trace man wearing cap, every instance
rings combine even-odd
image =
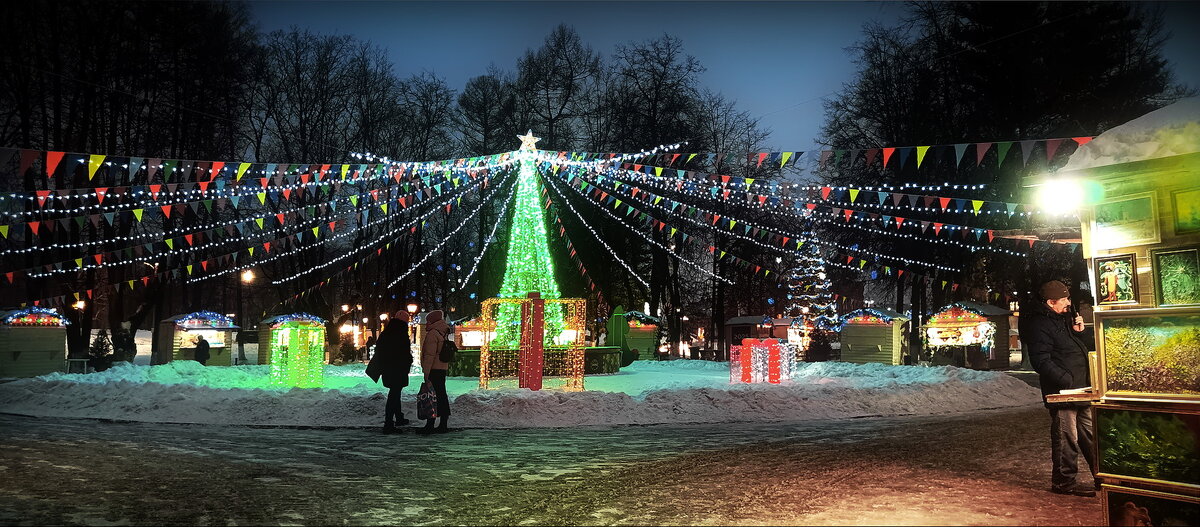
[[[1055,394],[1064,389],[1090,387],[1087,347],[1080,337],[1085,327],[1083,320],[1072,308],[1068,287],[1059,281],[1053,280],[1041,285],[1038,291],[1040,302],[1032,309],[1021,311],[1019,330],[1022,342],[1028,348],[1031,364],[1038,374],[1043,395]],[[1095,496],[1094,489],[1081,486],[1077,483],[1078,458],[1081,454],[1086,459],[1095,481],[1094,453],[1095,449],[1090,405],[1084,402],[1046,403],[1051,417],[1052,477],[1051,492],[1081,496]]]

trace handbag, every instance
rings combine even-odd
[[[432,419],[438,417],[437,412],[437,395],[433,388],[432,384],[424,381],[417,395],[417,419]]]

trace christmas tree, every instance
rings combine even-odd
[[[560,299],[559,287],[554,278],[553,264],[550,257],[548,237],[543,209],[541,203],[536,168],[535,144],[539,139],[529,131],[525,136],[518,136],[523,142],[518,154],[519,172],[504,275],[498,298],[524,298],[529,292],[538,292],[543,299]],[[520,318],[520,308],[513,304],[501,304],[497,314],[497,344],[501,346],[515,345],[519,338]],[[547,306],[545,335],[551,338],[558,335],[562,326],[561,308]]]
[[[840,324],[836,311],[836,305],[829,290],[831,283],[827,276],[824,261],[814,244],[808,243],[801,246],[797,251],[789,272],[789,292],[787,296],[790,302],[785,314],[794,318],[790,334],[802,353],[806,350],[815,337],[826,337],[825,333],[837,330]]]

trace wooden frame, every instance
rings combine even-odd
[[[1200,232],[1200,188],[1189,188],[1171,192],[1173,211],[1173,227],[1176,235]]]
[[[1200,423],[1200,409],[1182,407],[1170,408],[1141,405],[1103,403],[1093,406],[1096,440],[1097,471],[1099,477],[1139,484],[1186,488],[1189,493],[1200,492],[1200,447],[1193,438],[1192,430]],[[1147,435],[1155,437],[1154,448],[1162,450],[1157,454],[1146,447],[1144,442]],[[1137,432],[1122,440],[1121,430]]]
[[[1200,518],[1200,498],[1179,494],[1136,488],[1124,487],[1105,484],[1101,486],[1102,505],[1107,525],[1196,525]]]
[[[1161,242],[1161,233],[1158,221],[1158,207],[1154,191],[1124,196],[1094,205],[1090,228],[1091,250],[1094,254],[1096,250],[1113,249],[1139,245],[1155,244]]]
[[[1097,305],[1110,305],[1137,304],[1139,300],[1139,291],[1137,279],[1136,253],[1122,254],[1093,258],[1096,281],[1095,288]],[[1128,287],[1122,287],[1123,278],[1127,278]]]
[[[1099,387],[1105,399],[1145,401],[1200,401],[1200,388],[1192,387],[1187,376],[1191,368],[1166,368],[1156,364],[1138,363],[1147,361],[1146,356],[1160,361],[1181,360],[1186,364],[1194,359],[1194,349],[1175,341],[1168,346],[1167,339],[1193,328],[1200,328],[1200,308],[1140,309],[1095,311],[1095,322],[1099,367],[1101,374]],[[1177,387],[1173,389],[1150,389],[1153,385]]]
[[[1154,288],[1156,305],[1160,307],[1173,307],[1200,306],[1200,246],[1193,245],[1151,250],[1152,278]],[[1169,267],[1165,266],[1162,260],[1168,257],[1173,257]],[[1169,288],[1163,286],[1166,281],[1174,282]],[[1168,276],[1163,275],[1170,272]]]

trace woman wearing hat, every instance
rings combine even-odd
[[[433,418],[427,419],[425,426],[417,431],[419,434],[444,433],[448,431],[447,423],[450,412],[449,400],[446,391],[446,380],[448,369],[448,364],[440,359],[439,354],[450,330],[448,323],[444,319],[443,311],[435,310],[428,313],[425,317],[426,324],[424,337],[421,344],[421,363],[425,378],[425,382],[431,383],[437,396],[437,414],[442,419],[435,429]]]

